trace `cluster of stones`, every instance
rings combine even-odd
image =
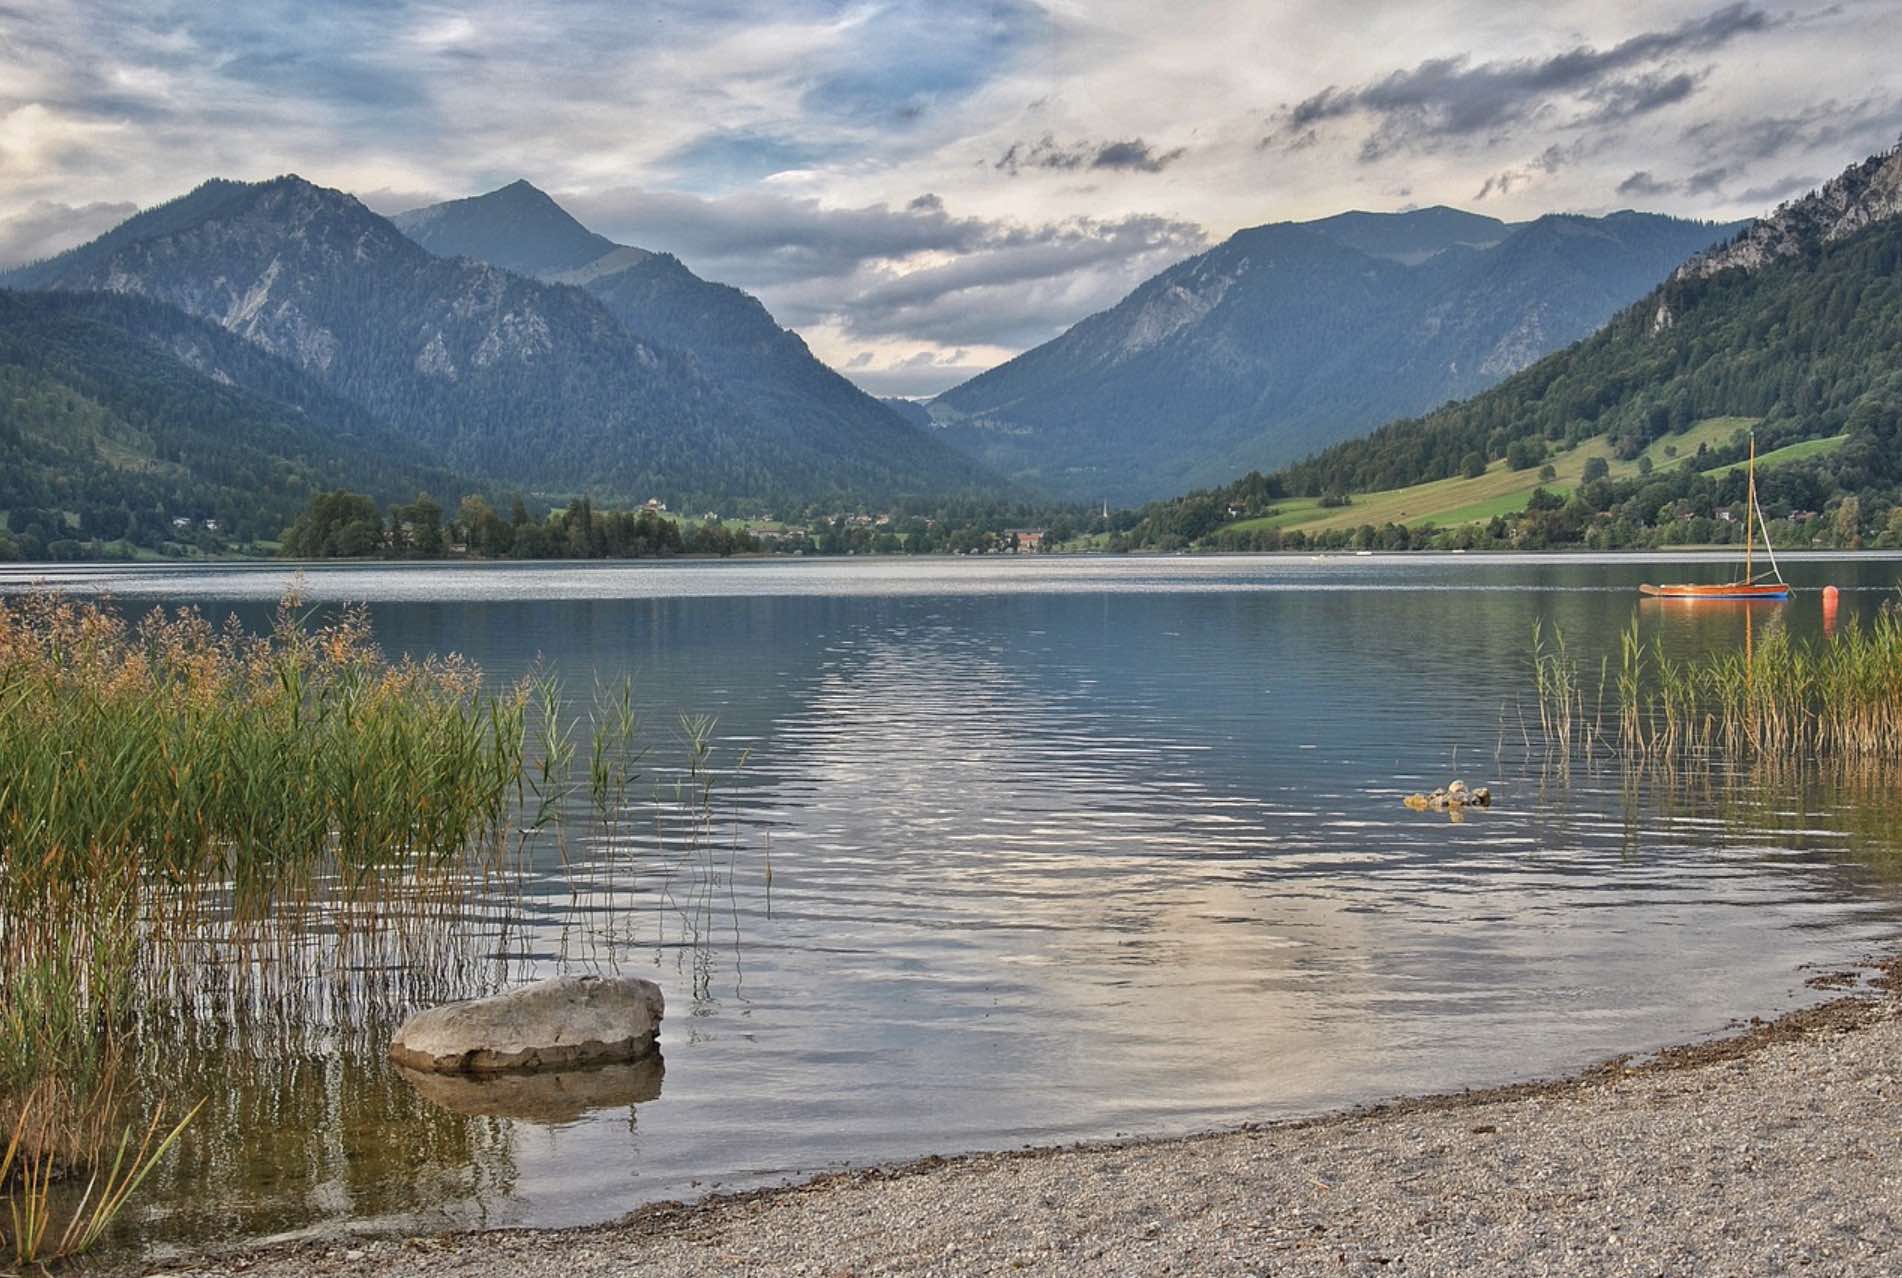
[[[1454,780],[1450,785],[1442,789],[1437,789],[1430,794],[1410,794],[1404,801],[1405,806],[1416,811],[1442,811],[1459,810],[1469,806],[1489,807],[1492,798],[1489,788],[1483,786],[1469,789],[1462,780]]]

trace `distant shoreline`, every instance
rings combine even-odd
[[[1360,558],[1463,561],[1538,560],[1666,560],[1686,558],[1739,558],[1735,546],[1680,546],[1604,549],[1565,547],[1535,550],[1376,550],[1363,554],[1352,549],[1251,551],[1217,550],[1167,551],[1153,550],[970,554],[788,554],[752,553],[727,556],[687,554],[659,557],[515,560],[482,558],[390,559],[379,558],[300,560],[241,556],[171,560],[16,561],[0,563],[0,574],[19,575],[42,571],[276,567],[300,571],[315,568],[566,567],[684,563],[707,564],[726,562],[1059,562],[1071,560],[1223,559],[1311,560]],[[1862,549],[1795,549],[1779,552],[1780,560],[1795,562],[1842,560],[1902,561],[1902,548],[1866,548]]]

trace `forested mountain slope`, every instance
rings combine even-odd
[[[394,435],[365,411],[330,392],[287,363],[173,307],[115,295],[0,292],[0,503],[16,547],[37,558],[56,542],[125,542],[149,549],[197,540],[209,520],[223,541],[274,539],[315,492],[346,485],[387,501],[409,500],[425,489],[452,499],[465,483],[429,460],[422,449]]]

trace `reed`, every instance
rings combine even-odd
[[[529,849],[552,841],[566,870],[569,925],[560,927],[563,963],[613,964],[632,944],[634,869],[650,866],[656,944],[692,961],[695,998],[710,993],[717,888],[731,889],[737,841],[719,855],[713,825],[713,720],[682,716],[683,767],[652,767],[630,681],[596,684],[592,706],[571,707],[551,674],[489,692],[475,667],[458,659],[390,660],[378,650],[362,609],[319,624],[287,599],[264,635],[211,625],[196,612],[155,612],[132,624],[107,606],[41,595],[0,600],[0,1132],[14,1149],[0,1174],[0,1243],[45,1257],[94,1244],[167,1151],[185,1176],[225,1165],[207,1151],[257,1140],[243,1101],[215,1094],[193,1133],[127,1117],[180,1109],[181,1062],[218,1060],[265,1072],[322,1059],[375,1060],[393,1022],[413,1008],[488,993],[518,977],[515,929],[561,912],[551,900],[524,909],[525,894],[547,890]],[[592,820],[571,860],[567,818],[586,810]],[[652,829],[634,819],[646,801]]]
[[[323,972],[430,969],[408,950],[439,945],[443,930],[430,924],[456,910],[462,881],[495,861],[524,771],[525,690],[483,695],[479,672],[461,660],[391,661],[376,650],[362,610],[313,628],[288,599],[265,636],[212,627],[197,612],[154,613],[135,625],[100,605],[41,595],[0,602],[0,1117],[20,1146],[8,1164],[15,1211],[14,1245],[44,1241],[46,1221],[28,1208],[57,1173],[110,1167],[90,1210],[117,1209],[138,1180],[111,1146],[113,1083],[123,1050],[164,1023],[209,1013],[228,1020],[282,1016],[281,994]],[[57,1238],[60,1247],[90,1245],[105,1222]],[[149,1137],[134,1169],[170,1147]]]
[[[1796,641],[1776,619],[1746,649],[1714,652],[1687,661],[1669,658],[1658,641],[1643,642],[1634,623],[1621,641],[1619,669],[1609,685],[1616,694],[1618,727],[1614,738],[1586,720],[1584,683],[1560,636],[1551,644],[1535,626],[1531,659],[1546,745],[1562,753],[1603,750],[1629,758],[1677,761],[1699,758],[1893,762],[1902,759],[1902,612],[1891,602],[1866,625],[1852,623],[1835,635],[1816,641]],[[1600,673],[1600,720],[1609,671]]]

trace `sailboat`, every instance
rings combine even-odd
[[[1788,598],[1791,589],[1781,576],[1770,541],[1767,525],[1757,498],[1754,477],[1756,446],[1753,433],[1750,438],[1746,524],[1745,574],[1742,580],[1720,585],[1688,584],[1640,585],[1640,592],[1649,597],[1696,601],[1731,600],[1779,600]],[[1753,552],[1754,533],[1761,527],[1771,568],[1770,580],[1761,581],[1754,571]]]

